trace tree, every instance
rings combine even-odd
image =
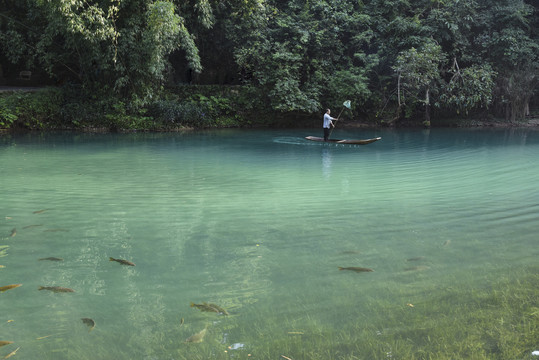
[[[378,113],[387,106],[407,111],[408,117],[422,104],[426,123],[430,122],[430,110],[432,105],[466,114],[473,109],[488,106],[490,112],[503,113],[511,121],[525,116],[530,103],[537,94],[539,58],[538,16],[528,0],[271,0],[98,0],[91,2],[75,0],[0,0],[0,61],[4,67],[8,60],[20,69],[33,66],[44,69],[57,80],[81,84],[87,95],[100,94],[102,99],[112,95],[130,100],[136,109],[153,100],[174,71],[192,71],[195,84],[244,84],[255,93],[251,105],[265,111],[312,114],[326,107],[340,107],[344,99],[349,99],[363,115]],[[187,76],[177,75],[175,81],[183,81]]]
[[[441,47],[432,41],[428,41],[418,50],[414,48],[401,52],[397,58],[396,64],[394,68],[397,74],[398,80],[398,93],[399,105],[398,109],[399,113],[405,102],[406,95],[408,95],[412,106],[418,103],[424,104],[425,110],[425,117],[424,124],[430,127],[430,121],[431,91],[437,90],[441,80],[440,73],[440,68],[445,59],[445,55],[441,52]]]
[[[343,100],[352,97],[359,98],[354,103],[363,102],[370,93],[368,89],[367,75],[372,68],[364,48],[371,40],[373,35],[368,26],[369,17],[363,13],[361,3],[349,1],[334,1],[318,0],[306,2],[297,0],[288,1],[264,1],[263,6],[253,7],[249,13],[249,18],[239,17],[229,24],[230,34],[236,44],[235,55],[239,67],[247,74],[245,81],[263,90],[267,97],[267,105],[274,110],[281,112],[302,112],[309,113],[318,112],[323,107],[340,106]]]
[[[488,64],[482,65],[473,65],[464,69],[460,69],[455,57],[452,67],[450,71],[453,75],[448,83],[443,86],[439,106],[449,109],[453,109],[458,114],[468,114],[470,110],[480,107],[487,107],[491,104],[493,97],[493,92],[495,85],[495,78],[496,74]]]
[[[477,58],[486,63],[490,63],[494,71],[498,74],[494,94],[496,107],[505,115],[506,119],[513,121],[526,115],[530,100],[536,93],[539,69],[539,38],[537,34],[537,10],[522,0],[484,0],[480,2],[479,12],[482,16],[477,16],[472,33],[473,38],[471,42],[476,50],[478,48]]]
[[[29,0],[22,4],[8,1],[7,7],[8,12],[3,14],[4,21],[0,31],[0,44],[12,50],[5,55],[13,62],[18,62],[23,57],[30,66],[39,67],[46,70],[50,75],[61,80],[69,79],[79,83],[89,92],[99,91],[129,97],[136,101],[135,106],[143,104],[150,100],[163,81],[169,52],[180,47],[184,49],[188,60],[194,70],[200,72],[201,66],[197,48],[181,17],[177,13],[175,5],[170,1],[133,0],[128,2],[117,0],[101,0],[90,3],[72,0]],[[67,75],[61,69],[68,69]]]

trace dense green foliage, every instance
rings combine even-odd
[[[119,98],[98,96],[84,96],[80,86],[64,86],[62,87],[48,87],[35,92],[25,92],[19,91],[0,93],[0,128],[45,129],[60,128],[64,129],[117,130],[175,130],[185,128],[203,128],[278,125],[273,117],[251,117],[247,104],[253,101],[256,92],[248,86],[229,87],[211,86],[198,87],[196,86],[180,87],[174,92],[168,92],[147,102],[144,106],[135,107]]]
[[[162,117],[170,119],[172,112],[186,114],[190,125],[208,107],[221,108],[222,112],[212,112],[210,123],[201,120],[198,125],[241,124],[243,120],[230,113],[240,109],[287,114],[320,114],[324,107],[340,108],[344,100],[352,100],[352,117],[377,121],[403,121],[409,118],[422,118],[429,124],[432,115],[502,117],[514,121],[528,115],[530,104],[536,106],[539,63],[538,15],[530,0],[435,0],[421,1],[393,0],[247,0],[243,1],[181,0],[103,0],[92,2],[72,0],[0,0],[0,77],[15,78],[21,70],[31,70],[45,82],[76,84],[82,102],[90,101],[105,102],[115,99],[118,103],[107,108],[146,120],[146,112],[156,111]],[[193,98],[166,99],[162,89],[188,84],[248,85],[254,95],[226,105],[220,100],[198,100],[199,110]],[[3,124],[14,122],[13,118],[7,117]]]
[[[0,128],[17,127],[22,127],[30,129],[44,129],[50,127],[55,127],[59,125],[58,120],[58,115],[61,111],[62,100],[62,91],[58,89],[49,89],[35,93],[16,93],[9,96],[0,97]]]

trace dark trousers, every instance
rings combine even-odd
[[[323,128],[324,132],[324,141],[328,141],[330,130],[329,128]]]

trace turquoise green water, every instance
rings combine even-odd
[[[295,360],[312,358],[311,350],[324,358],[364,358],[361,351],[350,346],[361,337],[370,336],[385,358],[399,359],[395,339],[411,328],[428,332],[428,320],[449,315],[434,311],[432,303],[457,301],[450,296],[452,289],[473,292],[491,288],[501,277],[516,282],[521,275],[537,270],[539,219],[539,131],[528,130],[444,130],[335,131],[335,136],[347,138],[383,137],[381,141],[366,146],[332,145],[305,141],[304,135],[320,135],[312,130],[231,130],[178,134],[36,134],[0,137],[0,286],[19,283],[23,286],[0,293],[0,340],[15,342],[0,349],[0,357],[18,348],[17,357],[29,359],[279,359],[282,354]],[[190,308],[190,303],[211,302],[228,310],[228,316]],[[73,294],[38,291],[39,286],[60,286],[75,289]],[[185,343],[186,338],[206,328],[202,343]],[[374,272],[338,271],[338,267],[370,267]],[[109,257],[131,260],[135,267],[109,261]],[[96,321],[93,331],[80,320],[86,317]],[[46,257],[60,257],[63,261],[37,260]],[[421,348],[420,341],[411,336],[409,341]]]

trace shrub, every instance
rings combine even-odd
[[[63,100],[62,90],[54,88],[46,88],[35,92],[18,92],[11,93],[1,98],[0,105],[0,126],[7,128],[14,128],[41,129],[57,126],[61,119],[59,116]]]
[[[17,120],[17,116],[14,111],[10,105],[9,100],[9,98],[5,97],[0,97],[0,128],[10,128],[15,121]]]
[[[148,114],[153,117],[156,121],[160,122],[163,127],[168,128],[187,126],[203,127],[200,120],[205,118],[204,110],[195,104],[187,102],[180,102],[168,99],[169,100],[159,100],[150,105],[148,109]]]

